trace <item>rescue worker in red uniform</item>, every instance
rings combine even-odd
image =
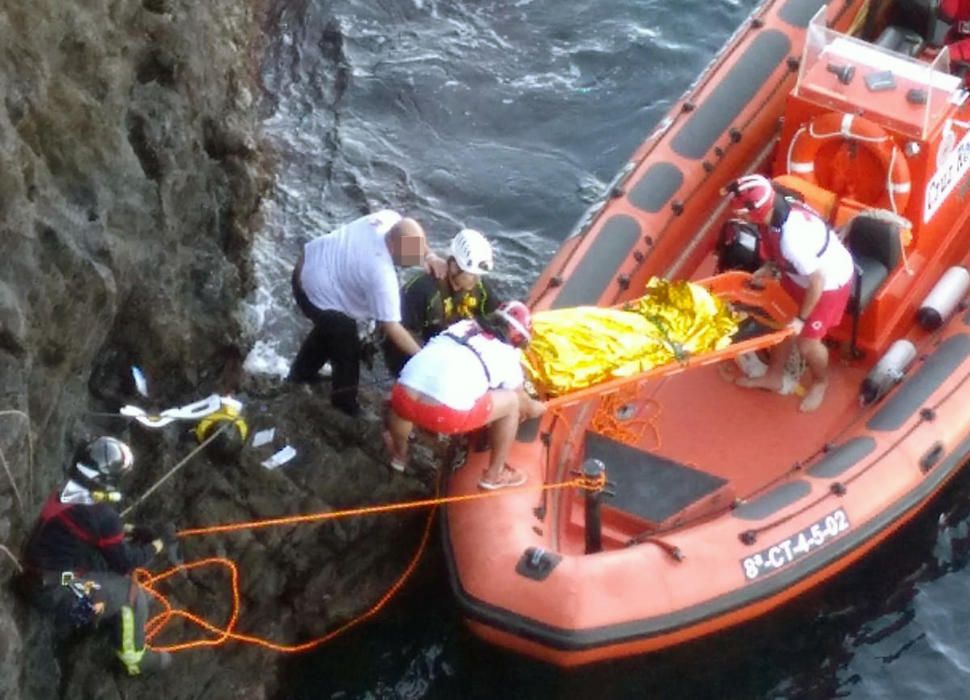
[[[799,311],[790,323],[794,336],[772,350],[767,373],[761,377],[744,377],[738,380],[740,386],[778,391],[782,389],[785,366],[794,342],[812,374],[812,381],[800,406],[802,412],[816,411],[822,403],[828,383],[828,350],[822,341],[828,331],[841,321],[850,296],[854,265],[851,254],[819,215],[803,203],[788,200],[777,192],[770,181],[762,175],[752,174],[741,178],[726,188],[731,195],[731,206],[736,216],[744,218],[758,227],[761,258],[767,262],[754,276],[780,274],[782,286],[798,305]]]
[[[438,434],[461,435],[488,426],[491,451],[489,463],[479,482],[479,489],[490,490],[519,486],[526,481],[526,475],[513,469],[505,462],[520,421],[538,417],[545,411],[545,405],[526,394],[520,351],[529,343],[531,336],[531,313],[521,301],[510,301],[500,306],[496,311],[481,318],[462,320],[431,339],[405,366],[392,391],[388,427],[384,437],[394,470],[405,471],[409,438],[415,425]]]
[[[970,64],[970,0],[942,0],[939,7],[939,13],[942,19],[952,25],[944,40],[949,49],[951,64],[956,63]],[[965,81],[970,85],[970,70],[964,74]]]
[[[68,471],[69,479],[62,489],[53,493],[45,503],[24,549],[24,588],[34,606],[53,615],[56,632],[60,638],[109,620],[115,625],[118,657],[127,673],[132,676],[165,668],[170,662],[169,654],[145,649],[144,629],[148,606],[146,594],[131,578],[132,569],[146,564],[167,545],[174,546],[174,533],[160,536],[147,530],[124,525],[114,506],[122,498],[118,488],[121,479],[133,466],[132,452],[127,444],[112,437],[100,437],[78,449]]]

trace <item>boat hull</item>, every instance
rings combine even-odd
[[[492,643],[557,665],[573,666],[651,652],[693,640],[765,615],[853,566],[922,511],[970,458],[970,419],[965,409],[970,388],[970,314],[954,315],[939,328],[921,328],[917,320],[920,301],[949,268],[970,266],[966,198],[970,169],[955,150],[941,155],[944,125],[970,122],[967,106],[953,98],[934,127],[925,119],[919,137],[907,135],[905,153],[889,140],[882,147],[891,159],[904,156],[915,181],[908,208],[889,218],[905,260],[894,262],[870,305],[832,332],[825,409],[813,415],[798,412],[798,397],[742,389],[733,382],[734,364],[684,360],[669,372],[624,376],[552,401],[545,417],[522,424],[508,462],[528,477],[527,486],[449,505],[443,514],[443,534],[452,587],[474,633]],[[540,277],[530,299],[536,310],[585,305],[613,306],[633,300],[653,276],[708,281],[716,232],[726,219],[722,185],[745,172],[778,170],[804,122],[781,124],[789,114],[809,122],[830,109],[796,94],[811,70],[796,59],[806,41],[829,40],[851,58],[867,59],[870,49],[838,35],[858,25],[863,2],[831,3],[819,23],[820,2],[789,0],[761,5],[625,167],[602,206],[591,211]],[[915,359],[884,397],[866,402],[860,390],[881,355],[899,338],[913,344]],[[472,495],[489,456],[474,449],[448,479],[450,495]],[[613,496],[606,497],[592,481],[577,481],[575,473],[592,461],[605,465]],[[859,202],[829,194],[847,221],[865,208]],[[900,215],[911,215],[911,241],[902,243]],[[893,166],[891,186],[899,187],[900,166]],[[821,69],[823,80],[843,69]],[[950,86],[949,75],[931,78]]]

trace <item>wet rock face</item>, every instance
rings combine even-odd
[[[6,0],[0,4],[0,451],[0,543],[16,553],[46,493],[62,480],[61,466],[77,440],[100,431],[118,432],[117,422],[96,423],[89,412],[114,410],[127,395],[123,379],[131,362],[144,366],[160,399],[231,389],[242,348],[235,308],[251,281],[248,254],[253,221],[267,181],[259,157],[254,101],[260,3],[235,0],[84,0]],[[92,660],[90,678],[84,677],[84,665],[51,657],[45,626],[19,606],[5,584],[0,591],[0,697],[122,697],[131,691],[99,685],[104,659]],[[7,585],[15,569],[12,560],[0,551],[0,581]]]
[[[285,698],[285,680],[276,679],[277,653],[239,643],[176,654],[171,671],[158,677],[131,679],[119,673],[108,629],[63,639],[48,618],[30,609],[14,591],[17,554],[47,494],[63,482],[63,466],[79,441],[101,434],[115,435],[131,443],[136,459],[133,479],[122,488],[134,500],[175,467],[179,470],[128,517],[129,522],[190,528],[424,498],[432,489],[436,442],[414,445],[419,472],[392,476],[383,460],[379,394],[362,397],[372,418],[356,422],[330,409],[327,384],[310,389],[242,376],[239,365],[247,346],[236,310],[250,283],[249,251],[261,196],[268,184],[256,124],[261,3],[236,0],[4,0],[0,5],[0,553],[0,698],[85,700],[125,698]],[[185,538],[179,546],[186,561],[227,556],[239,565],[241,608],[238,630],[283,644],[294,644],[326,634],[359,616],[381,599],[417,550],[429,513],[417,511]],[[216,391],[242,399],[251,431],[274,427],[277,444],[259,450],[247,444],[235,459],[201,450],[185,422],[154,431],[112,416],[122,404],[135,403],[151,410],[184,405]],[[221,626],[230,618],[232,592],[226,572],[211,568],[173,576],[163,589],[173,602]],[[207,632],[175,622],[153,640],[160,645],[205,638]],[[284,443],[296,448],[297,458],[271,472],[261,462]],[[150,377],[151,399],[136,396],[129,370],[136,363]],[[157,573],[169,565],[163,557],[150,567]]]

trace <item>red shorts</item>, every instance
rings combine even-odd
[[[441,404],[426,404],[414,398],[399,384],[395,384],[392,390],[390,404],[392,409],[398,416],[431,432],[450,434],[466,433],[477,429],[487,424],[492,408],[492,394],[487,393],[478,399],[472,408],[466,411],[457,410]]]
[[[811,314],[805,321],[800,337],[808,339],[822,339],[830,329],[838,325],[841,321],[851,295],[853,279],[850,279],[846,284],[837,289],[823,292]],[[783,288],[800,306],[807,291],[793,282],[786,274],[781,280]]]

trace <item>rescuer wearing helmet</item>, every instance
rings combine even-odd
[[[795,342],[811,373],[813,381],[801,403],[800,410],[807,412],[815,411],[823,401],[828,379],[828,351],[822,340],[828,331],[841,321],[850,295],[854,266],[851,254],[819,215],[803,203],[789,200],[778,194],[769,179],[755,174],[742,177],[725,188],[731,197],[730,204],[734,214],[758,226],[760,258],[767,262],[753,274],[758,277],[780,272],[782,286],[799,306],[799,312],[789,324],[795,335],[773,349],[766,374],[761,377],[741,377],[738,385],[779,391],[782,386],[785,364]]]
[[[147,599],[145,593],[130,577],[132,570],[145,564],[168,545],[174,545],[174,533],[159,536],[148,529],[124,526],[113,505],[121,500],[120,481],[131,471],[134,461],[129,445],[113,437],[100,437],[78,448],[68,470],[68,481],[45,502],[24,548],[24,589],[36,607],[52,614],[58,635],[63,639],[74,632],[110,620],[116,627],[117,656],[130,676],[166,668],[170,662],[169,654],[145,649],[144,628],[147,617]]]
[[[467,433],[488,424],[491,449],[490,461],[478,484],[481,489],[490,490],[518,486],[525,482],[526,476],[506,465],[506,459],[520,420],[537,417],[545,411],[545,405],[525,392],[520,350],[530,342],[531,318],[529,310],[521,301],[509,301],[482,318],[460,321],[430,340],[405,366],[398,381],[392,389],[388,432],[385,436],[393,468],[403,472],[406,461],[409,437],[415,424],[431,432],[453,435]]]
[[[459,320],[480,317],[495,310],[500,302],[485,277],[494,267],[492,244],[479,231],[465,228],[459,231],[451,241],[446,274],[442,280],[426,273],[416,275],[401,287],[402,323],[422,345],[449,326]],[[385,361],[391,374],[397,377],[409,357],[386,339],[383,346]]]
[[[435,275],[444,275],[444,261],[428,249],[424,231],[418,222],[389,210],[383,210],[347,223],[329,234],[317,237],[306,244],[292,274],[292,292],[299,308],[315,325],[303,342],[289,371],[288,380],[294,382],[315,382],[325,362],[330,361],[333,369],[331,402],[334,407],[353,417],[360,413],[357,396],[362,348],[356,323],[375,321],[392,344],[407,357],[414,354],[420,346],[401,322],[401,308],[396,267],[424,266]]]

